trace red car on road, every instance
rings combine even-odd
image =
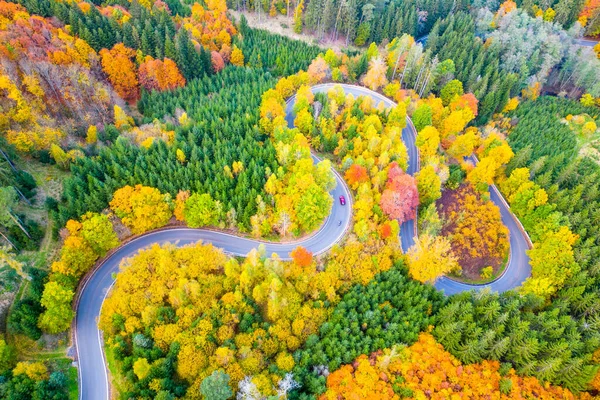
[[[342,194],[339,198],[339,200],[341,205],[345,205],[346,203],[345,197]]]

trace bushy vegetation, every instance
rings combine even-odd
[[[31,279],[27,290],[24,294],[21,299],[14,303],[13,308],[9,316],[7,323],[8,332],[15,335],[22,334],[34,340],[38,340],[41,336],[42,332],[38,325],[38,321],[39,317],[43,311],[43,309],[40,303],[42,297],[44,286],[44,282],[47,276],[47,272],[40,269],[32,268],[25,271]]]
[[[70,363],[68,359],[60,359],[60,360],[48,362],[39,361],[33,362],[18,362],[7,374],[3,375],[3,382],[0,382],[0,397],[7,399],[21,400],[32,399],[44,399],[55,400],[64,399],[69,397],[69,389],[68,384]],[[0,339],[0,350],[4,341]]]

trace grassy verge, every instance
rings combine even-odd
[[[109,370],[110,376],[109,378],[111,386],[111,391],[114,393],[122,393],[126,391],[129,385],[125,378],[121,375],[120,371],[119,364],[115,357],[114,352],[110,347],[105,345],[104,348],[107,364]]]
[[[78,372],[76,367],[70,366],[68,372],[68,384],[69,400],[78,400]]]

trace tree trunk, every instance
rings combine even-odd
[[[16,245],[9,240],[7,236],[5,236],[0,230],[0,235],[16,250],[18,251],[19,250]]]
[[[12,212],[8,211],[8,213],[11,218],[19,227],[26,235],[27,237],[31,239],[31,237],[27,230],[26,229],[22,224],[22,223],[19,218],[13,215]]]
[[[10,159],[6,153],[0,148],[0,153],[5,159],[8,163],[11,168],[15,173],[18,172],[18,171],[15,166]]]
[[[399,61],[400,58],[402,53],[399,48],[398,53],[398,55],[393,72],[392,77],[392,81],[394,80],[396,72],[398,67]]]
[[[338,29],[338,24],[340,17],[342,6],[344,2],[344,0],[340,0],[340,4],[338,8],[338,12],[336,16],[336,19],[334,27],[334,34],[333,36],[334,42],[337,41]]]
[[[421,89],[419,96],[420,97],[422,97],[424,91],[428,83],[431,76],[431,71],[429,71]]]

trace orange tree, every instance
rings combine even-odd
[[[471,186],[464,186],[456,191],[446,191],[440,201],[440,214],[446,222],[442,229],[442,235],[450,237],[452,250],[458,258],[463,270],[464,274],[470,278],[478,278],[479,270],[487,266],[492,266],[497,270],[501,265],[509,247],[508,238],[508,230],[502,223],[499,209],[489,200],[485,201]]]
[[[504,399],[533,398],[547,398],[576,399],[569,390],[559,387],[547,385],[535,378],[518,376],[512,368],[497,361],[484,361],[474,364],[464,365],[449,353],[428,333],[421,333],[417,342],[409,347],[398,346],[373,353],[368,357],[362,354],[353,364],[345,365],[327,377],[327,391],[318,399],[322,400],[355,399],[384,399],[395,400],[406,397],[437,399],[459,398]]]

